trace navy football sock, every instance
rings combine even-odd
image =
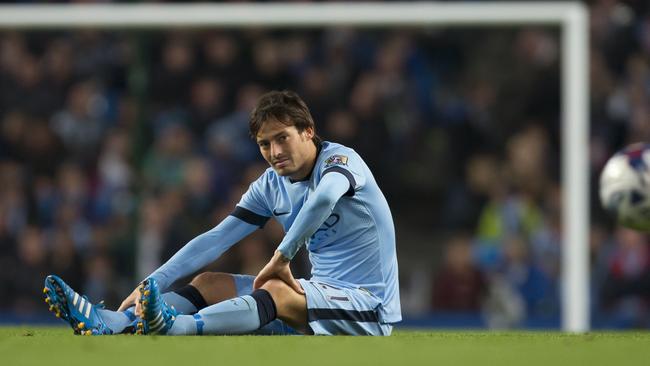
[[[276,305],[273,299],[268,291],[263,289],[258,289],[253,292],[250,296],[256,301],[259,319],[260,319],[260,327],[265,325],[276,319],[277,313]]]

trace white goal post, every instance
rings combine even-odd
[[[542,25],[560,26],[561,34],[561,96],[562,104],[561,119],[562,149],[561,154],[563,199],[562,224],[564,228],[562,256],[562,327],[567,332],[587,332],[590,326],[589,298],[588,227],[589,223],[588,146],[588,99],[589,95],[588,20],[587,9],[582,3],[560,2],[505,3],[501,2],[457,3],[317,3],[211,4],[113,4],[91,5],[80,4],[26,5],[0,5],[0,29],[108,28],[119,29],[134,29],[184,27],[226,27],[233,28],[256,27],[316,27],[346,25],[358,27],[429,26],[459,27],[471,25],[484,27]]]

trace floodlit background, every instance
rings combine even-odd
[[[239,197],[266,166],[248,135],[247,117],[257,98],[268,89],[295,89],[309,103],[320,136],[355,148],[371,167],[390,204],[396,225],[402,301],[406,325],[449,327],[559,327],[561,227],[560,146],[559,30],[555,27],[362,29],[340,28],[254,30],[68,31],[0,31],[0,322],[51,321],[41,294],[43,277],[54,272],[95,302],[104,299],[109,307],[116,307],[131,289],[194,236],[214,226],[232,210]],[[644,1],[589,0],[591,35],[591,226],[590,230],[592,327],[601,328],[650,327],[650,249],[646,235],[614,227],[597,202],[597,177],[605,161],[615,151],[632,142],[650,141],[650,5]],[[227,272],[257,274],[284,235],[279,226],[272,222],[231,249],[208,269]],[[294,274],[308,277],[309,265],[303,252],[294,265]]]

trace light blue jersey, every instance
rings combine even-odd
[[[251,224],[262,225],[269,217],[273,217],[281,223],[287,235],[277,249],[291,259],[301,246],[306,244],[312,266],[312,281],[319,281],[345,288],[361,288],[370,292],[380,300],[378,314],[380,323],[394,323],[401,320],[394,225],[389,207],[371,172],[365,163],[355,151],[340,144],[323,141],[312,173],[307,180],[295,182],[288,177],[279,176],[271,167],[252,184],[239,203],[233,215]],[[324,222],[310,237],[302,239],[289,235],[299,213],[326,174],[341,174],[346,177],[350,185],[348,192],[338,200]]]

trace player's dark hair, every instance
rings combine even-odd
[[[282,91],[271,91],[261,96],[250,116],[249,131],[251,138],[256,139],[257,134],[264,123],[270,120],[274,120],[289,126],[295,126],[298,131],[301,132],[308,128],[312,128],[315,132],[315,124],[306,104],[294,91],[284,90]],[[313,143],[318,146],[322,139],[314,132]]]

